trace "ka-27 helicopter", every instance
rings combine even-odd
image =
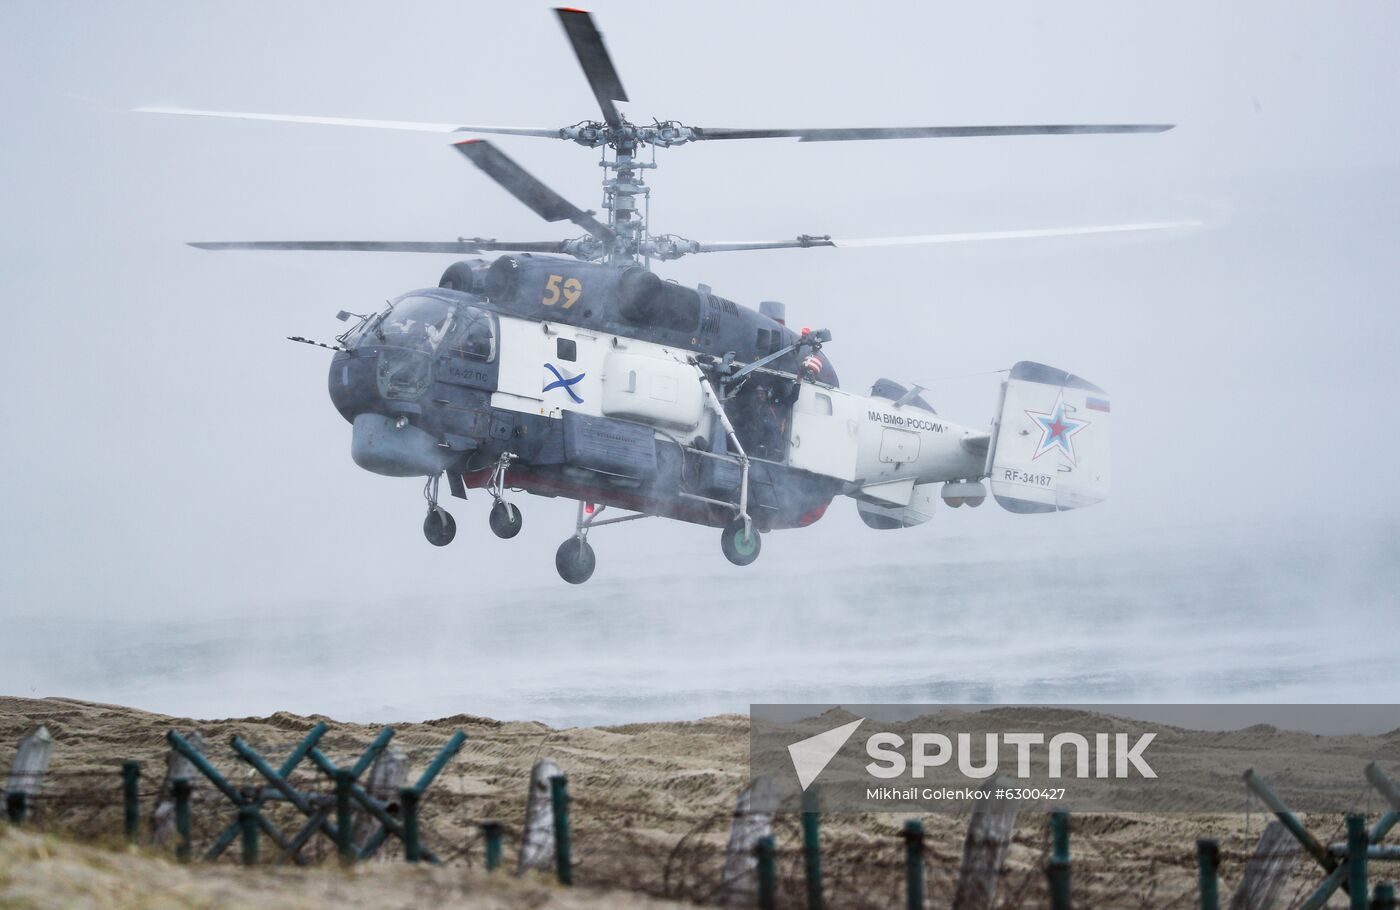
[[[523,519],[508,490],[579,501],[574,533],[559,546],[554,562],[564,581],[582,584],[596,568],[589,532],[608,524],[655,516],[719,528],[722,552],[736,566],[758,558],[762,533],[813,524],[839,494],[852,497],[865,524],[876,529],[906,528],[928,521],[939,498],[951,507],[980,505],[988,493],[1013,513],[1053,512],[1102,502],[1109,490],[1109,397],[1101,388],[1064,371],[1029,361],[1011,367],[989,432],[957,426],[937,414],[915,387],[880,378],[865,396],[842,389],[826,350],[830,331],[789,328],[782,303],[764,302],[755,310],[716,295],[706,284],[691,289],[662,279],[650,269],[652,261],[722,251],[908,244],[1158,229],[1189,223],[1130,224],[974,234],[840,240],[817,234],[776,241],[697,242],[648,230],[644,173],[656,167],[654,149],[719,140],[794,138],[804,142],[915,138],[1162,132],[1168,124],[779,129],[700,128],[673,121],[633,124],[615,106],[628,97],[589,13],[561,8],[557,13],[604,118],[556,129],[417,123],[156,108],[143,111],[396,129],[554,138],[603,151],[603,222],[565,200],[484,139],[458,142],[455,149],[547,222],[570,221],[586,233],[569,240],[512,242],[477,237],[446,242],[274,241],[195,243],[200,249],[384,251],[466,255],[505,250],[512,255],[454,262],[436,287],[410,291],[373,315],[338,314],[355,323],[336,338],[329,374],[329,397],[351,426],[351,458],[366,470],[391,477],[426,477],[424,535],[437,547],[452,542],[456,522],[438,501],[443,475],[454,498],[481,487],[491,495],[490,528],[503,539],[517,535]]]

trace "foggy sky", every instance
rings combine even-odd
[[[1176,122],[1168,134],[807,144],[778,140],[693,145],[657,153],[651,228],[701,240],[887,235],[1199,218],[1206,228],[1144,237],[1091,237],[916,248],[775,251],[692,257],[657,271],[748,304],[782,299],[792,324],[832,329],[828,351],[846,387],[862,393],[879,376],[924,384],[941,415],[974,428],[988,425],[1002,369],[1023,358],[1080,373],[1113,394],[1114,491],[1106,505],[1050,517],[948,509],[896,540],[867,529],[843,500],[813,529],[770,535],[754,567],[729,567],[713,530],[652,520],[597,531],[598,573],[628,612],[742,571],[758,596],[789,598],[796,568],[857,572],[896,547],[906,563],[996,542],[1042,554],[1074,541],[1137,540],[1148,550],[1160,529],[1204,529],[1239,546],[1302,530],[1319,542],[1370,539],[1391,547],[1400,482],[1395,466],[1400,214],[1400,60],[1392,51],[1400,13],[1395,4],[902,4],[602,3],[592,8],[631,98],[626,114],[712,127],[1099,122]],[[589,89],[547,4],[10,3],[0,6],[1,276],[9,333],[0,367],[3,434],[1,604],[12,658],[23,628],[79,636],[94,619],[219,618],[412,612],[414,602],[481,604],[507,594],[562,608],[583,595],[554,576],[553,549],[572,531],[573,503],[523,498],[524,532],[503,542],[488,533],[485,494],[450,503],[460,534],[442,551],[422,540],[420,482],[371,476],[349,461],[349,429],[326,396],[327,353],[284,341],[289,334],[330,341],[338,309],[367,313],[408,289],[433,285],[453,257],[330,253],[207,253],[182,246],[187,240],[563,238],[454,153],[444,136],[132,114],[141,105],[550,127],[598,117]],[[575,204],[599,206],[597,154],[563,142],[501,136],[497,145]],[[0,692],[122,697],[124,690],[11,659],[0,672]],[[1345,577],[1348,543],[1318,557]]]

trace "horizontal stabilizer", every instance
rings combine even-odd
[[[1109,396],[1102,389],[1072,374],[1034,362],[1018,362],[1003,384],[1002,402],[994,429],[988,471],[991,490],[998,503],[1009,511],[1021,513],[1048,512],[1082,507],[1103,501],[1109,493]]]

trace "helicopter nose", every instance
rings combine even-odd
[[[376,409],[376,405],[381,402],[375,374],[375,357],[357,356],[354,351],[347,353],[337,353],[332,360],[328,377],[328,389],[332,402],[340,414],[349,422],[353,423],[357,415]]]

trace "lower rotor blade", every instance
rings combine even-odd
[[[497,126],[477,126],[442,123],[273,114],[248,112],[215,111],[166,107],[136,107],[135,112],[263,121],[282,122],[440,133],[471,132],[554,138],[561,138],[559,129],[537,128],[520,128]]]
[[[515,242],[479,239],[449,242],[379,241],[251,241],[229,242],[192,242],[187,245],[200,249],[221,251],[241,250],[391,252],[465,254],[496,250],[505,250],[522,252],[559,253],[565,252],[565,241],[537,241]]]
[[[611,243],[617,236],[610,228],[596,220],[590,213],[578,208],[529,173],[486,140],[467,140],[456,144],[457,149],[516,198],[545,220],[551,222],[567,220],[582,228],[597,239]]]
[[[1069,124],[1063,125],[916,127],[772,129],[694,128],[700,140],[780,138],[796,138],[803,142],[925,138],[946,138],[1002,136],[1138,133],[1158,133],[1172,129],[1175,124]]]

